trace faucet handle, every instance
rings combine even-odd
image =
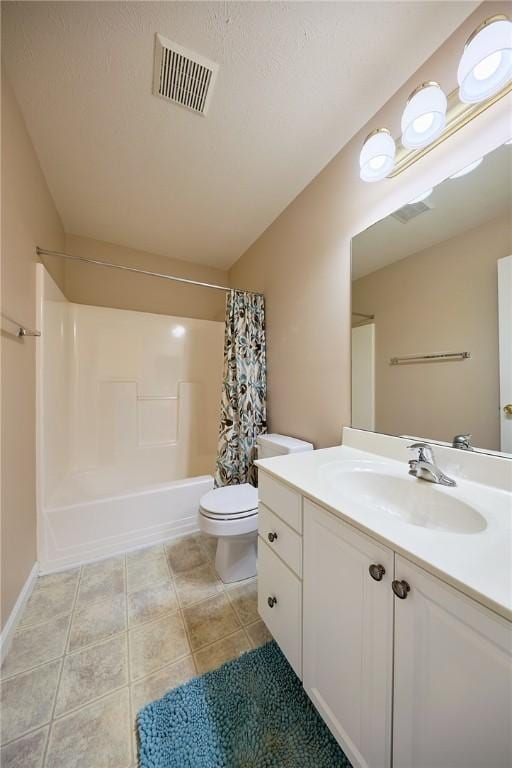
[[[455,435],[452,441],[452,447],[457,448],[463,450],[473,450],[471,443],[472,438],[472,434],[468,433],[463,434]]]
[[[423,442],[416,442],[406,447],[410,450],[419,450],[419,461],[433,461],[433,451],[432,447],[429,443]]]

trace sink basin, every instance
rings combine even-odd
[[[475,509],[455,496],[452,489],[426,482],[409,476],[404,466],[404,477],[389,471],[385,462],[335,462],[322,468],[323,478],[336,493],[341,503],[355,507],[369,509],[399,518],[409,524],[426,528],[466,534],[476,533],[485,529],[487,525],[485,518]]]

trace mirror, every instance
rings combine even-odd
[[[470,433],[475,448],[512,454],[512,145],[504,145],[483,158],[473,169],[447,179],[419,200],[412,201],[352,239],[352,426],[388,434],[414,436],[451,444],[455,435]]]

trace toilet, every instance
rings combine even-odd
[[[205,494],[200,500],[199,517],[199,527],[202,532],[217,538],[215,565],[216,571],[225,584],[250,578],[256,575],[258,520],[258,490],[248,483],[217,488]],[[257,438],[258,458],[263,459],[281,455],[313,450],[313,444],[295,438],[277,434],[265,434]]]

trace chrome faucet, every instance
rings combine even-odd
[[[423,480],[433,483],[452,487],[456,486],[456,482],[443,473],[436,464],[432,447],[429,443],[417,442],[407,446],[411,450],[418,450],[418,458],[409,461],[409,474]]]
[[[472,436],[471,434],[462,434],[458,435],[455,435],[452,441],[452,447],[457,449],[470,451],[474,450],[471,444]]]

